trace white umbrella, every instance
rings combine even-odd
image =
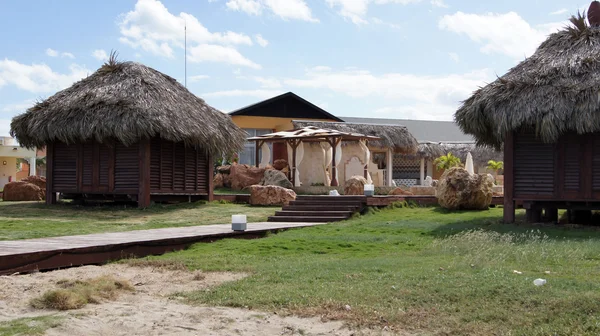
[[[473,175],[474,173],[474,168],[472,155],[469,151],[466,158],[465,168],[469,174]]]

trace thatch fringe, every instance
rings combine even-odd
[[[398,125],[357,124],[353,123],[335,122],[298,121],[292,121],[294,129],[311,126],[315,126],[320,128],[337,130],[343,132],[354,133],[358,133],[366,135],[379,137],[381,140],[369,141],[370,146],[382,148],[394,148],[395,152],[413,154],[417,152],[418,148],[418,142],[408,130],[406,127]]]
[[[118,62],[114,51],[107,62],[95,73],[46,99],[37,103],[25,113],[13,118],[11,125],[11,135],[17,139],[21,145],[29,148],[42,147],[49,143],[56,141],[72,144],[95,140],[101,143],[116,140],[126,145],[134,144],[143,138],[149,138],[157,136],[170,141],[181,142],[216,156],[238,152],[242,149],[247,134],[233,123],[230,117],[207,104],[188,90],[174,79],[149,67],[133,62]]]
[[[477,91],[465,101],[455,114],[455,120],[465,133],[474,135],[479,144],[488,145],[500,148],[507,133],[531,127],[540,139],[546,142],[556,142],[560,136],[568,132],[576,132],[580,134],[600,131],[600,56],[600,28],[591,27],[586,23],[583,15],[579,14],[571,18],[571,26],[550,35],[546,41],[542,43],[533,55],[508,71],[505,75]]]
[[[498,151],[493,148],[484,146],[478,146],[474,143],[441,143],[428,142],[419,144],[419,148],[417,153],[408,157],[413,158],[424,158],[429,160],[433,160],[441,156],[450,153],[460,158],[464,164],[469,151],[472,155],[474,163],[479,166],[486,166],[489,160],[499,161],[503,161],[503,151]]]

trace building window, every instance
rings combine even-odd
[[[247,141],[244,146],[244,150],[239,154],[239,164],[247,164],[252,166],[256,166],[255,157],[256,142],[252,141],[253,142]],[[270,129],[244,129],[248,135],[247,137],[253,137],[271,133],[274,131]],[[262,151],[259,151],[259,162],[262,158]],[[272,153],[272,143],[268,143],[269,147]],[[273,155],[271,153],[271,159],[270,163],[272,163],[272,159]]]

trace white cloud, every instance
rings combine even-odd
[[[385,26],[389,28],[396,29],[401,29],[402,27],[400,25],[384,21],[376,17],[373,17],[370,22],[377,25],[381,25]]]
[[[136,49],[141,49],[156,55],[170,58],[174,57],[174,48],[184,49],[184,32],[187,28],[187,37],[188,47],[197,48],[210,44],[214,45],[218,44],[228,46],[220,48],[231,50],[230,55],[235,51],[239,56],[225,58],[239,61],[243,56],[230,45],[253,45],[252,39],[247,35],[230,31],[222,32],[211,32],[194,16],[184,12],[174,15],[158,0],[138,0],[133,10],[121,16],[119,24],[121,36],[119,41]],[[196,55],[196,59],[202,58]]]
[[[256,34],[255,37],[256,42],[260,45],[260,46],[265,47],[269,44],[269,41],[264,38],[263,38],[261,34]]]
[[[367,24],[368,22],[365,18],[370,4],[375,4],[379,5],[388,4],[399,4],[404,5],[421,2],[421,0],[325,0],[330,7],[339,9],[339,14],[348,19],[355,24]]]
[[[260,15],[262,11],[262,5],[259,1],[253,0],[229,0],[226,4],[227,8],[236,11],[241,11],[251,15]]]
[[[94,50],[92,54],[93,57],[100,61],[104,61],[108,59],[109,57],[106,51],[102,49],[96,49],[98,50]]]
[[[50,48],[46,49],[46,55],[50,56],[51,57],[57,57],[59,55],[58,51],[54,50]]]
[[[9,136],[10,132],[10,127],[11,119],[0,119],[0,136]]]
[[[458,63],[460,60],[459,55],[457,53],[453,52],[449,52],[448,54],[451,59],[455,62]]]
[[[282,94],[282,92],[278,90],[271,90],[259,89],[257,90],[230,90],[205,93],[200,96],[205,97],[219,98],[238,97],[252,97],[260,99],[264,99],[273,97]]]
[[[201,80],[210,78],[210,76],[206,75],[196,75],[194,76],[190,76],[189,79],[190,82],[196,82],[201,81]]]
[[[207,44],[201,44],[189,49],[189,60],[192,62],[219,62],[248,67],[255,69],[261,69],[261,66],[246,58],[234,48],[228,46],[224,46]]]
[[[68,52],[60,52],[56,50],[49,48],[47,49],[46,50],[46,55],[50,56],[51,57],[56,57],[60,56],[64,58],[69,58],[74,59],[75,57],[72,53]]]
[[[266,88],[274,89],[277,88],[281,88],[282,84],[281,83],[278,79],[273,78],[255,77],[254,80],[261,84],[261,87]]]
[[[437,7],[444,8],[448,8],[449,6],[443,1],[445,0],[431,0],[430,2],[432,6]]]
[[[448,31],[468,36],[471,40],[482,45],[480,51],[486,54],[496,53],[503,54],[518,59],[531,55],[536,49],[540,43],[546,39],[547,35],[557,30],[565,24],[564,22],[550,23],[536,26],[532,26],[522,18],[516,12],[511,12],[504,14],[498,14],[490,13],[482,15],[459,12],[454,14],[444,16],[439,22],[439,28]]]
[[[396,114],[391,114],[390,117],[404,117],[449,120],[459,105],[461,101],[469,97],[477,88],[494,79],[492,71],[485,69],[462,74],[456,74],[433,76],[423,76],[401,73],[389,73],[377,75],[365,70],[350,70],[334,71],[325,67],[320,67],[307,70],[304,78],[287,79],[283,81],[286,86],[315,89],[321,91],[328,90],[358,99],[373,98],[390,107],[386,110],[378,112],[382,113],[393,107]]]
[[[1,112],[10,113],[8,114],[18,113],[22,113],[26,110],[31,107],[35,104],[35,100],[31,99],[18,103],[8,104],[7,104],[3,106],[0,110]]]
[[[550,15],[560,15],[565,14],[569,12],[569,10],[565,8],[561,8],[563,9],[560,9],[550,13]]]
[[[34,64],[30,65],[22,64],[16,61],[5,59],[0,61],[0,88],[4,85],[13,85],[22,90],[36,93],[49,92],[54,92],[70,86],[74,82],[87,76],[91,72],[84,67],[73,63],[69,68],[69,73],[63,74],[55,72],[48,66],[44,64]]]
[[[318,22],[319,20],[313,17],[312,12],[304,0],[230,0],[226,3],[227,9],[244,12],[250,15],[261,15],[266,8],[275,15],[285,20],[292,19],[313,22]]]

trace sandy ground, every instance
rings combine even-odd
[[[378,335],[389,334],[378,331],[352,331],[345,328],[342,322],[323,322],[318,318],[309,318],[285,317],[274,314],[244,309],[216,307],[191,306],[169,297],[172,293],[196,290],[243,278],[246,274],[224,273],[198,273],[134,267],[123,265],[108,265],[104,266],[87,266],[49,272],[10,276],[0,276],[0,322],[20,318],[57,314],[65,317],[60,326],[47,330],[46,335],[250,335]],[[81,279],[94,278],[103,275],[111,275],[116,278],[128,280],[136,289],[135,293],[121,295],[117,300],[96,304],[91,304],[81,309],[65,312],[32,309],[28,302],[48,290],[56,288],[56,282],[63,279]]]

